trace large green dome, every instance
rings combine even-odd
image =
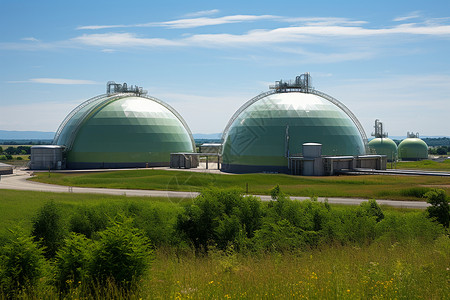
[[[397,157],[397,153],[398,149],[396,144],[392,139],[388,138],[375,138],[368,142],[368,144],[369,148],[373,150],[376,154],[381,155],[386,155],[388,161],[395,161]]]
[[[414,161],[428,158],[428,146],[422,139],[418,138],[406,138],[399,144],[398,149],[398,154],[400,159],[405,160],[410,160]]]
[[[365,155],[366,136],[361,126],[354,116],[344,105],[333,98],[317,91],[303,92],[277,92],[273,91],[259,95],[242,106],[233,116],[223,134],[223,159],[222,170],[230,172],[288,172],[288,155],[292,156],[301,152],[303,143],[313,142],[322,144],[322,155]]]
[[[65,146],[66,162],[67,168],[79,169],[88,168],[111,168],[157,166],[168,166],[170,161],[170,153],[177,152],[195,152],[195,145],[190,130],[183,119],[175,110],[165,103],[155,98],[129,93],[120,93],[122,94],[103,95],[89,99],[73,110],[66,118],[60,126],[55,136],[53,143],[59,145]]]

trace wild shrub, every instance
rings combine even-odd
[[[255,245],[255,249],[259,250],[268,251],[284,252],[296,249],[303,249],[306,245],[306,243],[303,230],[295,226],[285,219],[275,221],[268,217],[263,223],[261,229],[257,230],[253,239]]]
[[[71,233],[64,241],[64,245],[57,251],[55,259],[55,281],[59,290],[64,291],[68,289],[90,280],[88,272],[90,263],[92,259],[93,242],[81,234]]]
[[[445,227],[449,228],[450,218],[450,210],[449,201],[447,196],[444,190],[440,189],[435,189],[430,191],[425,194],[428,203],[432,205],[427,208],[428,217],[434,219]]]
[[[62,244],[63,240],[67,233],[64,225],[61,213],[59,209],[53,201],[46,203],[40,210],[37,215],[34,219],[32,223],[32,234],[35,238],[35,240],[41,243],[44,248],[45,254],[48,259],[54,257],[57,250]]]
[[[360,206],[367,215],[375,217],[377,222],[380,222],[383,218],[384,220],[384,214],[381,208],[376,201],[377,200],[372,199],[367,202],[362,202],[360,205]]]
[[[4,294],[9,298],[15,298],[20,293],[25,292],[28,294],[32,294],[38,283],[45,273],[47,265],[43,254],[43,250],[34,242],[32,237],[25,235],[21,230],[13,233],[13,237],[4,245],[0,251],[0,294]]]
[[[436,238],[444,233],[444,230],[442,226],[428,218],[424,212],[410,212],[406,214],[391,211],[386,213],[384,219],[376,224],[376,235],[377,239],[389,241],[390,243],[401,242],[407,242],[415,240],[420,240],[427,243],[432,243]]]
[[[366,213],[360,206],[355,208],[348,208],[340,210],[331,210],[328,221],[324,224],[322,242],[325,243],[336,242],[342,245],[351,245],[355,244],[360,245],[371,242],[376,236],[375,226],[377,223],[375,217],[369,216]]]
[[[222,250],[230,243],[234,243],[244,231],[247,238],[252,237],[256,229],[260,228],[262,214],[261,201],[252,196],[243,196],[238,190],[229,190],[209,189],[204,191],[195,199],[193,204],[186,207],[184,212],[178,215],[176,227],[178,232],[184,234],[193,244],[197,250],[206,249],[209,242],[216,243]]]
[[[150,247],[150,241],[144,236],[142,232],[132,226],[132,219],[121,217],[123,221],[117,220],[103,231],[99,232],[99,239],[95,245],[92,255],[89,271],[94,282],[102,284],[112,280],[118,286],[126,288],[130,287],[139,280],[148,268],[150,263],[153,258],[153,251]]]
[[[155,246],[159,246],[175,244],[179,243],[175,236],[176,235],[175,230],[176,217],[180,208],[174,205],[172,206],[164,205],[157,203],[159,205],[152,205],[137,203],[128,203],[126,210],[127,216],[132,217],[133,219],[133,226],[142,230]]]
[[[104,230],[108,226],[110,218],[117,214],[115,207],[110,207],[103,205],[99,205],[92,207],[78,207],[71,217],[69,221],[69,231],[85,235],[88,238],[93,238],[94,234],[99,231]]]

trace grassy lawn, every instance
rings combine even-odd
[[[130,189],[165,190],[184,191],[200,191],[205,187],[211,186],[223,188],[236,188],[246,192],[248,183],[248,192],[252,194],[269,194],[271,189],[278,184],[285,193],[292,196],[298,196],[343,197],[409,200],[421,200],[424,193],[432,188],[443,188],[448,194],[450,190],[450,178],[446,177],[414,176],[391,176],[383,175],[349,176],[308,177],[279,174],[253,174],[231,175],[177,171],[153,170],[140,170],[74,174],[50,173],[38,173],[32,180],[47,183],[70,186]]]
[[[450,171],[450,159],[447,159],[441,162],[440,162],[429,160],[416,161],[406,162],[398,162],[396,168],[399,169],[417,169],[422,170],[443,171]],[[391,164],[389,162],[388,164],[388,168],[389,168]]]
[[[143,281],[142,297],[160,299],[442,299],[448,297],[450,290],[448,268],[450,264],[449,245],[448,238],[443,237],[430,244],[414,243],[404,245],[377,243],[363,247],[341,246],[332,246],[328,248],[290,254],[269,254],[260,256],[226,255],[219,253],[213,253],[207,257],[183,256],[182,260],[158,250],[156,259],[151,269],[150,277]]]
[[[144,276],[139,282],[139,287],[128,295],[129,299],[330,299],[446,299],[450,292],[450,241],[445,234],[434,237],[428,236],[426,227],[422,233],[415,227],[407,227],[413,223],[400,224],[401,233],[394,232],[363,244],[351,243],[346,245],[327,243],[317,248],[293,250],[289,252],[239,252],[232,247],[222,251],[213,247],[207,255],[195,255],[194,250],[190,248],[164,245],[155,249],[155,258]],[[167,198],[129,197],[100,195],[34,192],[2,190],[0,194],[0,237],[7,235],[6,228],[14,228],[17,224],[30,232],[32,219],[45,202],[54,200],[67,220],[79,206],[101,209],[101,205],[120,206],[136,203],[145,205],[137,207],[144,209],[166,211],[161,221],[173,220],[184,208],[179,203]],[[43,288],[29,298],[38,299],[82,299],[83,295],[79,287],[80,282],[75,282],[64,298],[49,287]],[[400,216],[416,216],[423,213],[412,210],[383,208],[386,216],[398,216],[397,222],[402,222],[408,219]],[[121,299],[125,297],[115,286],[105,286],[101,298]],[[0,294],[0,300],[5,295]]]
[[[106,203],[109,205],[118,205],[126,203],[144,203],[163,205],[173,209],[176,204],[187,200],[173,198],[169,199],[164,197],[133,197],[90,194],[55,193],[43,192],[17,191],[13,190],[0,190],[0,236],[7,234],[8,230],[18,226],[22,227],[27,231],[31,230],[32,219],[40,208],[47,202],[53,201],[61,207],[63,213],[67,218],[71,214],[74,208],[78,206],[91,206]]]

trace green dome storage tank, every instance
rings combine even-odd
[[[296,77],[295,82],[277,82],[272,91],[261,94],[247,102],[234,114],[224,131],[222,139],[223,144],[222,157],[222,171],[239,173],[260,172],[288,172],[288,157],[300,153],[304,143],[322,143],[322,155],[360,155],[365,154],[367,141],[364,131],[355,116],[341,103],[332,97],[311,88],[309,73]]]
[[[88,100],[77,107],[68,115],[60,126],[55,136],[53,144],[65,146],[66,167],[70,169],[138,167],[168,166],[170,161],[170,153],[179,152],[195,152],[195,144],[191,132],[182,117],[172,108],[167,104],[155,98],[147,96],[141,88],[134,87],[128,88],[126,84],[120,85],[109,81],[107,94],[101,95]]]
[[[415,161],[429,158],[428,157],[428,145],[421,139],[419,137],[418,133],[415,134],[407,132],[407,138],[400,143],[398,147],[398,155],[401,160],[410,161]]]
[[[369,149],[379,155],[386,155],[388,161],[392,162],[397,160],[398,148],[396,143],[392,140],[387,137],[388,133],[384,132],[383,127],[383,123],[377,119],[375,122],[375,132],[371,135],[375,137],[375,138],[368,142]]]
[[[381,155],[386,155],[387,159],[387,161],[395,161],[397,157],[397,153],[398,149],[396,144],[392,139],[388,138],[375,138],[368,142],[369,149],[373,150],[376,154]]]

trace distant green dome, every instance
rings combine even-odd
[[[399,144],[398,149],[398,154],[400,159],[405,160],[416,160],[427,159],[428,157],[428,146],[422,139],[418,138],[406,138]]]
[[[65,146],[66,162],[67,168],[77,169],[92,168],[112,168],[158,166],[168,166],[170,161],[170,153],[177,152],[195,152],[195,145],[190,130],[180,115],[170,106],[155,98],[128,93],[124,94],[101,95],[88,100],[73,110],[62,123],[55,136],[53,144]]]
[[[269,92],[260,95],[243,105],[233,116],[223,134],[222,170],[229,172],[288,172],[288,156],[298,155],[302,150],[302,144],[310,142],[322,144],[322,155],[360,155],[365,154],[365,136],[358,121],[343,105],[333,98],[335,104],[322,93],[318,94],[299,92]]]
[[[369,148],[379,155],[386,155],[388,161],[393,161],[397,158],[398,148],[396,144],[392,139],[388,138],[375,138],[368,142],[368,144]]]

